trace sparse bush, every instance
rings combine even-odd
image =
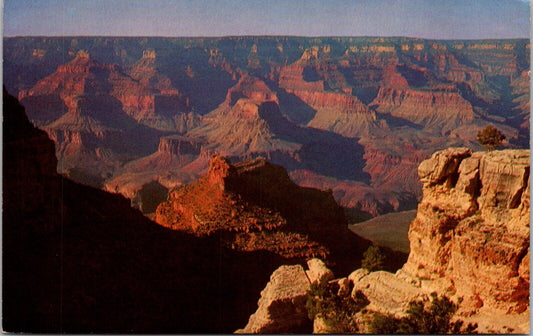
[[[456,334],[462,333],[471,334],[477,333],[477,324],[469,324],[463,329],[464,321],[461,320],[451,321],[458,308],[458,305],[445,296],[437,297],[437,293],[431,293],[431,299],[426,301],[416,300],[410,302],[407,312],[407,317],[397,318],[391,315],[387,315],[376,313],[370,325],[370,332],[378,334]]]
[[[485,128],[481,130],[477,133],[477,140],[486,150],[491,151],[495,148],[499,146],[506,137],[503,133],[501,133],[498,129],[491,125],[490,125]]]
[[[351,295],[351,289],[346,296],[339,296],[339,286],[336,282],[330,283],[324,281],[320,283],[316,282],[312,284],[307,296],[306,308],[308,312],[308,317],[312,320],[319,316],[323,318],[330,332],[342,334],[347,333],[356,333],[358,330],[355,319],[355,315],[362,309],[370,303],[365,295],[360,291],[356,292],[354,299]]]
[[[371,272],[385,269],[385,260],[386,258],[384,253],[380,247],[375,245],[372,245],[364,252],[361,267]]]

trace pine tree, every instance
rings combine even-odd
[[[481,130],[477,133],[477,140],[486,150],[491,151],[495,148],[499,146],[506,137],[503,133],[501,133],[498,129],[491,125],[490,125],[485,128]]]

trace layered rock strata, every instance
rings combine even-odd
[[[269,163],[262,158],[231,164],[226,158],[215,156],[210,160],[208,173],[193,184],[174,189],[169,193],[169,199],[158,207],[156,213],[156,220],[159,224],[174,229],[193,233],[200,236],[210,235],[216,232],[223,232],[223,244],[234,249],[246,251],[267,250],[288,258],[303,259],[315,256],[319,256],[339,266],[354,262],[349,255],[355,256],[361,254],[368,245],[367,241],[350,233],[342,210],[334,200],[332,194],[314,189],[299,187],[291,181],[283,168]]]
[[[486,333],[529,333],[529,327],[529,182],[530,158],[528,150],[510,150],[472,153],[468,148],[451,148],[433,154],[431,158],[422,162],[417,170],[423,185],[423,198],[419,205],[417,215],[409,229],[410,251],[409,259],[403,267],[395,273],[382,271],[370,272],[364,269],[355,270],[346,278],[331,280],[333,276],[322,269],[320,274],[328,274],[326,279],[339,284],[339,296],[343,288],[351,289],[352,297],[360,290],[369,301],[366,311],[393,315],[400,317],[405,315],[411,301],[421,299],[426,301],[433,291],[446,296],[459,303],[460,308],[454,318],[478,324],[478,331]],[[366,331],[372,314],[358,314],[356,318],[362,331]],[[315,320],[316,332],[325,330]],[[281,332],[291,332],[290,328]],[[308,276],[314,273],[308,270]]]
[[[521,312],[528,308],[529,286],[529,175],[530,167],[528,150],[511,150],[473,153],[465,148],[456,148],[436,153],[420,165],[418,170],[423,186],[424,196],[418,208],[417,216],[410,228],[411,255],[403,268],[405,272],[422,279],[446,279],[454,289],[473,309],[486,306],[511,312]]]

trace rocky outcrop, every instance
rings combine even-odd
[[[189,132],[188,135],[195,138],[201,139],[208,144],[210,149],[215,150],[222,155],[236,157],[247,157],[261,155],[268,157],[270,153],[279,151],[291,155],[302,146],[285,140],[276,134],[279,129],[290,128],[290,122],[281,115],[276,94],[269,89],[264,82],[254,77],[244,75],[235,86],[229,89],[225,101],[215,110],[205,116],[203,124],[199,127]]]
[[[308,331],[310,322],[305,309],[305,304],[307,297],[307,292],[310,288],[310,283],[302,266],[298,265],[291,266],[282,266],[275,271],[271,276],[269,282],[261,293],[261,297],[258,302],[258,310],[251,316],[247,325],[242,329],[237,330],[236,333],[249,333],[263,334],[304,332]]]
[[[395,273],[357,269],[345,278],[332,280],[333,275],[320,265],[320,261],[314,260],[308,262],[310,269],[307,273],[309,279],[323,279],[338,285],[339,293],[350,290],[352,296],[363,294],[370,303],[364,308],[368,312],[377,312],[401,317],[405,315],[411,300],[427,300],[433,292],[448,296],[460,306],[455,318],[463,319],[468,323],[477,323],[480,332],[492,333],[529,332],[529,189],[529,172],[530,166],[528,150],[510,150],[472,153],[468,148],[451,148],[433,154],[431,158],[422,162],[417,170],[423,185],[423,197],[409,231],[410,251],[408,262]],[[372,314],[357,314],[358,325],[364,333]],[[315,332],[328,330],[322,321],[314,320]]]
[[[404,269],[408,273],[423,279],[448,279],[457,292],[457,296],[463,296],[467,305],[474,309],[485,306],[510,312],[520,312],[528,308],[529,284],[529,264],[527,260],[529,253],[529,150],[512,150],[471,153],[466,147],[435,153],[432,158],[420,164],[419,173],[423,186],[423,199],[418,208],[417,216],[411,225],[409,236],[411,244],[411,253]]]
[[[313,329],[316,334],[318,318],[314,320],[314,326],[311,325],[306,308],[307,295],[312,283],[326,283],[334,278],[333,272],[327,268],[323,261],[316,258],[307,261],[308,270],[306,270],[300,265],[281,266],[271,275],[270,280],[261,293],[261,297],[258,302],[258,309],[250,318],[247,325],[242,329],[237,330],[236,333],[254,333],[258,334],[281,333],[307,333]],[[327,328],[323,325],[322,329]]]
[[[228,90],[225,101],[224,103],[229,106],[233,106],[239,99],[243,98],[247,98],[252,101],[265,102],[269,102],[269,101],[278,103],[278,99],[276,93],[272,92],[264,82],[258,78],[245,74],[239,79],[237,84]]]
[[[190,185],[175,189],[170,192],[168,201],[161,204],[156,211],[156,220],[159,224],[174,229],[193,233],[200,236],[210,235],[216,232],[224,232],[222,244],[235,249],[247,251],[268,250],[288,258],[303,260],[308,257],[319,256],[329,261],[335,261],[339,266],[358,261],[349,261],[348,255],[357,255],[363,252],[368,243],[359,237],[350,234],[342,210],[335,202],[331,194],[313,189],[299,187],[291,181],[283,168],[269,163],[264,158],[232,164],[226,159],[216,156],[211,159],[207,175]]]

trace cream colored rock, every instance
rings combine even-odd
[[[313,334],[329,334],[334,333],[334,329],[333,331],[332,328],[327,325],[326,320],[323,316],[319,315],[318,315],[314,318],[313,323]]]
[[[420,179],[424,186],[433,185],[438,183],[449,182],[452,175],[456,172],[459,165],[463,159],[471,155],[471,151],[467,148],[450,148],[442,151],[434,153],[430,159],[424,161],[419,165],[418,172]]]
[[[326,267],[325,263],[321,260],[317,258],[314,258],[307,261],[307,263],[309,270],[306,271],[306,274],[310,282],[313,283],[315,282],[320,283],[324,281],[328,281],[333,279],[334,275],[332,271]]]
[[[434,154],[431,159],[422,162],[419,168],[419,175],[423,183],[423,198],[418,208],[417,216],[410,226],[409,236],[411,253],[402,271],[410,276],[433,281],[428,285],[439,291],[451,290],[464,299],[462,306],[473,314],[483,306],[510,312],[521,312],[529,308],[529,263],[525,261],[529,256],[529,150],[510,150],[472,153],[465,149],[448,149]]]
[[[348,279],[354,283],[358,282],[359,280],[370,273],[368,270],[361,268],[352,272],[348,277]]]
[[[378,271],[367,274],[354,283],[354,287],[352,292],[352,296],[360,289],[370,302],[366,308],[377,312],[394,314],[400,316],[404,314],[408,307],[409,302],[421,296],[422,292],[419,288],[399,278],[393,273],[382,271]]]
[[[350,295],[350,285],[351,281],[347,278],[346,277],[336,280],[337,284],[339,285],[339,289],[337,295],[341,297],[346,297],[349,293]]]
[[[258,309],[254,314],[250,316],[248,324],[242,329],[235,331],[238,333],[288,333],[298,331],[309,322],[305,305],[307,292],[310,288],[310,283],[302,266],[300,265],[293,265],[291,266],[281,266],[271,275],[269,283],[261,293],[261,297],[258,302]]]

